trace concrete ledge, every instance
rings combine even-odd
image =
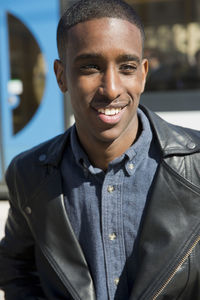
[[[4,229],[7,216],[9,207],[8,201],[0,201],[0,241],[1,239],[4,235]],[[0,300],[5,300],[4,293],[4,292],[0,290]]]
[[[0,201],[0,240],[4,235],[5,224],[7,217],[8,213],[9,205],[8,201]]]
[[[5,298],[4,299],[4,295],[3,291],[0,290],[0,300],[4,300]]]

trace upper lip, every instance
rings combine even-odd
[[[92,105],[92,108],[98,111],[100,109],[120,109],[120,108],[122,109],[128,105],[127,101],[126,103],[124,102],[122,102],[120,103],[113,104],[107,105],[106,106],[104,102],[104,104],[102,103],[97,103],[94,105]]]
[[[119,97],[115,99],[111,100],[110,100],[105,97],[94,97],[91,102],[90,104],[93,109],[97,111],[100,109],[122,109],[127,106],[130,102],[131,101],[130,97]]]

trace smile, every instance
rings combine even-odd
[[[107,116],[112,116],[117,114],[123,109],[121,108],[107,108],[103,109],[105,108],[100,108],[99,110],[98,108],[98,113],[99,113],[103,114]]]
[[[126,105],[122,107],[116,107],[98,108],[96,109],[97,115],[99,120],[105,124],[115,125],[116,124],[122,119],[122,117],[126,110],[126,106],[128,105]]]

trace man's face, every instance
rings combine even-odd
[[[142,59],[142,41],[140,31],[136,26],[129,22],[121,19],[109,18],[100,18],[80,23],[71,28],[68,33],[68,39],[66,53],[66,64],[64,67],[64,86],[61,90],[69,92],[74,113],[78,134],[81,141],[111,143],[117,139],[123,141],[123,137],[132,132],[137,126],[137,109],[139,102],[140,94],[143,92],[147,70],[147,61]]]

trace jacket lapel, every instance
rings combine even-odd
[[[75,299],[80,299],[95,300],[95,293],[91,277],[82,251],[73,231],[66,212],[62,191],[61,176],[58,169],[55,167],[53,173],[48,176],[46,180],[41,186],[39,191],[30,202],[32,213],[28,220],[34,235],[43,253],[61,279],[63,283]]]
[[[152,299],[156,293],[165,283],[172,273],[177,267],[180,262],[192,246],[199,235],[200,227],[200,208],[199,204],[200,198],[200,191],[195,191],[188,182],[178,175],[174,175],[174,172],[163,162],[160,167],[156,178],[151,200],[147,205],[147,210],[142,227],[138,250],[139,254],[139,265],[137,278],[132,291],[131,300],[141,299],[142,300]]]

